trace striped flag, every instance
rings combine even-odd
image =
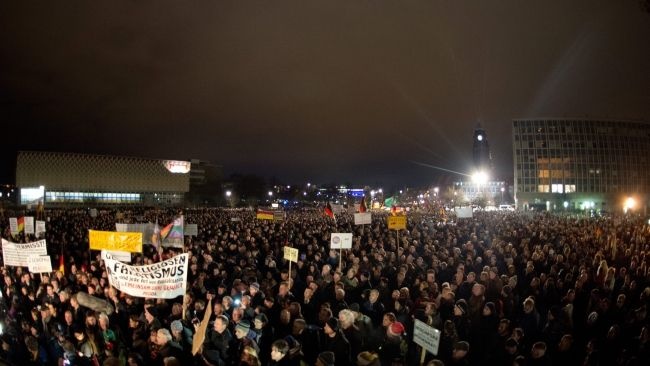
[[[365,202],[365,196],[362,196],[362,197],[359,208],[359,213],[365,213],[367,210]]]
[[[330,204],[329,201],[328,201],[324,209],[324,214],[332,218],[333,219],[335,218],[334,213]]]
[[[18,217],[17,222],[18,229],[18,233],[22,232],[24,230],[25,222],[25,218],[23,217]]]

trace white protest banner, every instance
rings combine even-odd
[[[355,225],[362,225],[371,224],[372,220],[371,213],[367,212],[363,213],[355,213],[354,216],[354,221]]]
[[[293,248],[286,246],[284,248],[284,259],[297,263],[299,250],[297,248]]]
[[[281,211],[275,211],[273,214],[273,219],[275,222],[279,222],[284,221],[285,217],[285,212]]]
[[[342,213],[345,211],[345,207],[343,205],[337,204],[331,204],[332,212],[337,215]]]
[[[466,206],[468,207],[456,207],[455,210],[457,217],[458,218],[472,218],[473,216],[472,207],[470,206]]]
[[[102,250],[101,252],[101,256],[102,260],[106,260],[106,254],[109,254],[114,259],[123,262],[127,263],[131,263],[132,257],[131,259],[131,254],[130,252],[118,251]]]
[[[19,234],[19,232],[17,218],[9,218],[10,230],[12,236],[15,236]]]
[[[107,253],[104,259],[109,280],[111,285],[117,289],[130,295],[136,297],[142,297],[172,299],[178,296],[183,296],[186,291],[189,254],[185,253],[163,261],[149,265],[139,266],[134,266],[126,264],[114,259],[111,255]]]
[[[10,242],[2,238],[3,260],[5,266],[28,266],[28,258],[31,256],[36,256],[47,255],[46,240],[41,240],[29,243],[21,244]]]
[[[94,208],[92,209],[90,209],[89,214],[91,217],[96,218],[98,215],[98,210]]]
[[[184,227],[184,236],[198,236],[198,225],[196,224],[186,224]]]
[[[440,331],[417,319],[415,319],[414,327],[413,340],[415,343],[419,345],[426,350],[434,355],[437,355],[440,341]]]
[[[121,223],[116,223],[115,225],[117,233],[118,232],[128,232],[128,224]],[[132,230],[132,232],[136,232],[138,230]]]
[[[41,221],[37,220],[35,222],[35,235],[38,236],[41,234],[44,234],[46,231],[45,221]]]
[[[25,234],[34,234],[34,217],[26,217],[28,216],[24,217],[24,230]]]
[[[331,249],[352,249],[352,233],[331,233]]]
[[[52,272],[52,266],[51,259],[49,255],[45,255],[43,256],[30,256],[28,259],[28,268],[29,272],[34,273],[47,273]]]

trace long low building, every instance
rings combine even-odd
[[[16,185],[21,191],[20,203],[24,205],[36,204],[43,199],[46,205],[94,204],[99,205],[121,205],[125,204],[174,206],[182,204],[190,186],[190,173],[191,163],[187,161],[168,160],[73,153],[26,151],[20,151],[17,156],[16,173]]]
[[[650,124],[635,121],[587,120],[577,119],[522,119],[513,121],[514,182],[517,207],[521,209],[574,210],[588,210],[616,212],[627,210],[647,210],[650,189]]]

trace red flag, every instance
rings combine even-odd
[[[333,211],[329,202],[328,201],[324,209],[324,214],[334,219],[334,215]]]
[[[59,269],[58,269],[61,273],[65,274],[65,260],[63,255],[60,255],[59,262]]]
[[[365,202],[365,196],[362,196],[362,197],[359,208],[359,212],[361,213],[365,213],[367,210]]]

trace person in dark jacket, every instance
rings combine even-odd
[[[173,341],[173,337],[169,330],[165,329],[159,329],[157,332],[156,344],[159,346],[159,355],[161,355],[157,359],[159,365],[164,365],[164,359],[168,357],[173,357],[182,362],[185,361],[182,347],[177,343]]]
[[[323,345],[323,350],[333,352],[335,356],[335,366],[348,366],[351,362],[351,347],[349,342],[340,330],[338,319],[332,317],[327,320],[323,329],[325,334]]]
[[[203,346],[205,351],[218,351],[217,359],[217,364],[228,364],[231,362],[234,345],[234,339],[232,334],[228,328],[229,320],[224,314],[215,319],[213,328],[207,334]]]

